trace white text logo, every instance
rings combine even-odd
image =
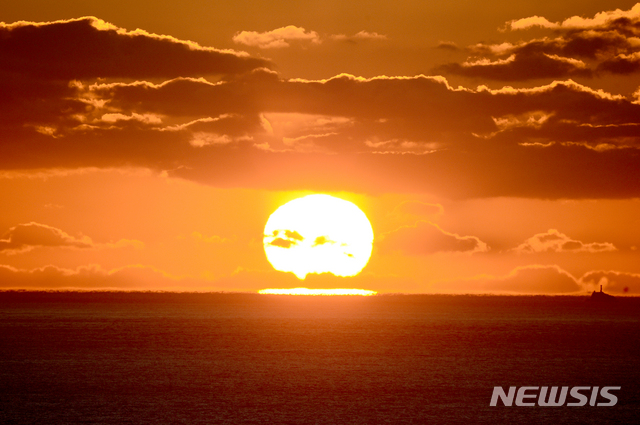
[[[499,399],[504,406],[512,406],[515,400],[515,406],[543,406],[548,407],[567,406],[584,406],[588,404],[591,406],[613,406],[617,403],[618,399],[611,391],[620,390],[620,386],[595,387],[585,386],[573,386],[569,392],[569,387],[565,386],[560,388],[555,386],[551,387],[525,386],[519,388],[512,386],[508,388],[508,393],[504,391],[502,387],[494,387],[492,396],[490,406],[497,406]],[[567,400],[567,395],[571,397]],[[606,398],[606,402],[601,400]]]

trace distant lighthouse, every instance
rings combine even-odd
[[[589,299],[592,301],[612,301],[616,300],[616,298],[610,295],[603,292],[603,286],[604,285],[600,284],[600,291],[598,292],[594,290]]]

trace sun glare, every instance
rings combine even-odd
[[[282,289],[264,289],[257,292],[261,294],[284,295],[295,295],[318,296],[342,296],[346,295],[367,296],[375,295],[378,292],[369,290],[359,289],[335,288],[337,289],[312,289],[301,287],[300,288]]]
[[[269,218],[265,226],[263,243],[267,259],[277,271],[292,272],[300,279],[304,279],[308,273],[331,273],[336,276],[354,276],[364,268],[370,258],[374,236],[371,225],[365,214],[354,204],[348,201],[324,194],[314,194],[293,200],[279,207]]]

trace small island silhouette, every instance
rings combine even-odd
[[[602,289],[602,285],[600,285],[600,291],[598,292],[594,290],[591,295],[590,300],[589,298],[590,301],[599,302],[605,302],[616,301],[616,297],[613,296],[608,294],[604,293]]]

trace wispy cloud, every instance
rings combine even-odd
[[[555,229],[551,229],[546,232],[534,235],[516,248],[513,251],[520,253],[560,252],[564,253],[571,252],[587,252],[591,253],[617,251],[616,247],[612,243],[604,242],[595,242],[587,243],[573,239]]]
[[[400,251],[412,255],[422,255],[431,254],[439,252],[459,252],[468,253],[487,252],[489,249],[488,245],[475,236],[463,236],[453,233],[445,231],[436,224],[426,221],[418,221],[415,225],[403,226],[393,231],[381,235],[378,245],[381,250],[387,252]]]
[[[243,31],[239,32],[233,37],[233,41],[239,44],[266,49],[280,48],[289,47],[293,41],[299,42],[302,41],[317,44],[321,43],[320,36],[315,31],[311,31],[304,28],[293,25],[288,26],[265,32],[247,31]]]
[[[385,40],[388,38],[386,35],[364,30],[358,32],[352,35],[339,34],[321,35],[318,32],[293,25],[290,25],[273,30],[263,32],[251,31],[240,31],[234,35],[233,40],[236,43],[258,48],[263,49],[275,49],[291,47],[295,43],[303,46],[310,45],[319,45],[325,40],[346,41],[354,43],[359,41],[376,40]]]
[[[640,20],[640,3],[638,3],[629,10],[625,11],[620,9],[616,9],[612,11],[605,11],[598,13],[592,18],[585,18],[581,16],[573,16],[560,22],[552,22],[543,17],[536,16],[514,20],[507,22],[507,28],[514,30],[523,30],[533,27],[573,29],[582,29],[608,27],[617,22],[634,21]]]
[[[37,248],[78,248],[82,249],[95,248],[114,248],[131,247],[140,248],[145,245],[140,241],[127,239],[122,239],[116,242],[102,243],[96,243],[89,237],[85,235],[73,236],[60,229],[47,225],[34,222],[20,224],[10,228],[0,239],[0,253],[11,255],[30,251]]]

